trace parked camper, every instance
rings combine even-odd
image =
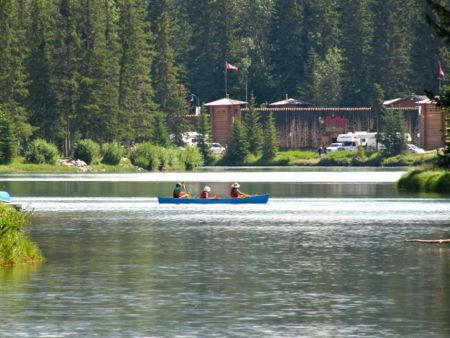
[[[339,134],[337,138],[337,142],[343,144],[337,148],[339,149],[337,150],[347,150],[356,151],[361,144],[361,142],[359,138],[354,134],[350,132],[351,133],[343,134]]]
[[[360,147],[363,147],[368,150],[381,150],[386,149],[379,139],[377,143],[377,133],[375,132],[358,131],[353,133],[341,134],[338,135],[337,141],[343,144],[337,150],[356,150]],[[405,133],[405,141],[409,144],[411,141],[411,136],[409,133]],[[382,133],[379,134],[382,136]]]

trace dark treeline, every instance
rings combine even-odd
[[[18,139],[22,142],[37,136],[58,144],[67,155],[76,139],[89,138],[102,143],[114,140],[139,142],[150,138],[154,117],[164,115],[170,132],[179,135],[186,126],[183,118],[189,107],[189,95],[193,93],[203,102],[224,97],[224,61],[239,67],[239,72],[228,72],[228,91],[233,98],[246,99],[252,92],[259,103],[283,99],[285,94],[319,105],[369,106],[371,101],[373,84],[379,83],[387,99],[413,93],[422,94],[425,88],[437,93],[438,61],[445,70],[450,64],[450,52],[433,35],[424,17],[429,10],[424,0],[108,0],[0,0],[0,109],[13,119]]]

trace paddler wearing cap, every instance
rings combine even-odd
[[[244,198],[248,197],[248,194],[243,193],[239,190],[240,184],[236,182],[231,185],[231,187],[230,196],[233,198]]]
[[[209,186],[205,186],[200,194],[200,198],[202,199],[206,199],[210,198],[210,196],[211,188]]]
[[[173,191],[173,197],[176,198],[190,198],[190,193],[186,191],[185,185],[184,182],[177,182]]]

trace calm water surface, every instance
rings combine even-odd
[[[337,172],[276,173],[275,183],[270,181],[273,173],[254,173],[248,181],[241,180],[248,173],[235,173],[244,190],[251,192],[268,192],[273,196],[268,205],[158,205],[155,196],[165,194],[172,188],[174,177],[162,175],[157,179],[144,179],[137,176],[111,175],[83,176],[70,174],[65,181],[51,175],[0,176],[0,187],[11,191],[15,201],[34,211],[30,234],[47,259],[42,265],[0,271],[0,337],[353,337],[450,337],[450,246],[403,243],[406,238],[450,238],[450,198],[443,196],[405,195],[396,191],[392,184],[398,172],[341,172],[341,181],[335,181]],[[226,193],[229,172],[221,172],[202,180],[192,176],[188,183],[194,193],[207,183],[220,193]]]

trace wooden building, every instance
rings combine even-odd
[[[416,131],[417,145],[427,150],[437,149],[444,146],[445,138],[445,114],[425,96],[420,96],[412,95],[405,98],[399,98],[383,102],[387,108],[405,109],[409,107],[417,107],[419,110],[419,125]]]
[[[285,105],[278,103],[272,107],[256,109],[261,115],[264,122],[270,113],[273,114],[279,134],[280,148],[285,149],[312,149],[335,142],[339,134],[358,131],[377,131],[377,120],[382,131],[381,119],[376,116],[369,107],[344,108],[340,107],[330,107],[292,106],[292,100],[287,99]],[[406,130],[411,136],[413,143],[427,150],[435,149],[443,146],[445,137],[444,118],[435,105],[421,97],[412,96],[407,98],[393,100],[384,102],[386,107],[401,112],[404,116],[406,124]],[[250,109],[241,107],[245,102],[226,98],[206,104],[210,111],[213,141],[226,145],[230,143],[232,132],[233,124],[236,119],[240,120]]]
[[[247,102],[243,101],[234,100],[229,98],[224,98],[222,99],[205,104],[205,106],[209,108],[211,124],[211,129],[213,142],[217,142],[223,145],[227,145],[230,143],[232,135],[233,125],[236,120],[240,121],[242,116],[241,109],[241,105],[247,104]]]

